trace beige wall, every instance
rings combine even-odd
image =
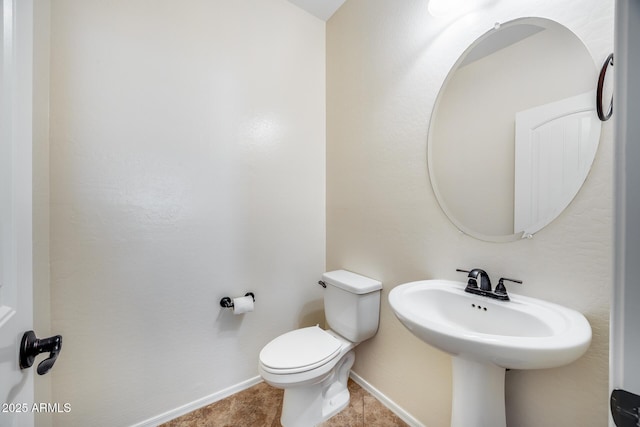
[[[451,66],[471,42],[497,23],[525,16],[543,16],[567,26],[583,40],[599,64],[612,49],[613,1],[577,0],[522,2],[494,2],[481,11],[457,19],[439,20],[428,15],[425,1],[348,0],[327,25],[327,269],[345,268],[383,281],[384,287],[380,329],[376,337],[358,347],[354,371],[429,427],[441,427],[449,424],[451,386],[449,357],[414,338],[394,317],[387,302],[388,292],[396,285],[413,280],[436,278],[464,280],[454,268],[484,267],[494,279],[502,276],[520,278],[525,283],[511,291],[559,303],[584,313],[593,327],[593,343],[585,356],[569,366],[548,370],[507,372],[506,391],[508,424],[520,426],[601,426],[607,423],[608,325],[611,277],[612,157],[612,135],[610,122],[605,123],[596,160],[582,190],[564,213],[532,239],[510,243],[485,243],[461,234],[442,213],[430,187],[426,161],[428,122],[437,93]]]
[[[33,327],[38,337],[42,338],[51,336],[50,275],[49,255],[50,229],[49,158],[49,115],[50,5],[50,0],[39,0],[34,2],[34,48],[33,113],[33,296]],[[51,375],[34,375],[34,402],[52,402],[51,387]],[[37,427],[46,427],[51,425],[51,414],[44,412],[34,414]]]
[[[286,331],[321,321],[321,288],[315,285],[325,265],[325,24],[284,0],[165,1],[149,0],[55,0],[51,10],[51,301],[52,330],[64,336],[64,348],[53,372],[53,401],[71,404],[71,413],[54,415],[54,426],[129,426],[184,405],[204,403],[218,392],[257,377],[258,352],[269,340]],[[255,312],[236,317],[218,305],[223,296],[241,296],[248,291],[256,292]]]

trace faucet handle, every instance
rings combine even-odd
[[[521,284],[524,283],[520,280],[507,278],[500,278],[498,284],[497,283],[494,293],[499,294],[506,295],[507,293],[506,287],[505,287],[503,282],[506,280],[515,283]]]

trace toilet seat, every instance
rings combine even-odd
[[[259,357],[261,367],[264,371],[276,374],[291,374],[310,371],[328,363],[340,354],[342,343],[335,337],[317,326],[299,329],[286,333],[269,342],[261,351]]]

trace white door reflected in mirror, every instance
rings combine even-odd
[[[593,100],[596,94],[591,91],[580,95],[530,109],[516,114],[515,159],[514,233],[522,232],[530,234],[535,233],[553,220],[569,205],[584,181],[594,160],[601,128],[600,121],[593,121]]]

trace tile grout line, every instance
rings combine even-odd
[[[366,420],[365,403],[365,398],[364,394],[361,395],[362,401],[362,411],[363,417],[362,419],[363,427],[366,427]]]

